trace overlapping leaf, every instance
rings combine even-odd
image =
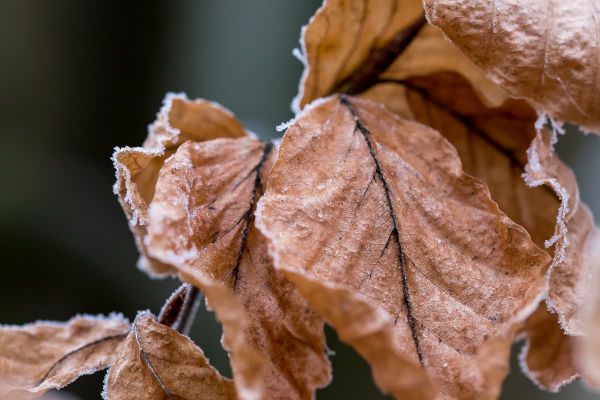
[[[421,0],[326,0],[304,29],[302,35],[302,46],[305,69],[301,80],[298,97],[295,102],[298,110],[317,98],[327,96],[333,92],[358,93],[367,89],[379,80],[399,80],[415,76],[423,76],[442,71],[460,73],[469,80],[487,104],[498,105],[506,98],[505,92],[485,78],[481,70],[448,41],[440,31],[426,23]]]
[[[558,158],[552,148],[550,131],[536,132],[534,126],[535,114],[523,101],[509,100],[499,107],[489,108],[482,104],[466,82],[459,77],[440,74],[423,78],[416,78],[393,84],[393,91],[389,90],[386,95],[405,96],[407,107],[396,112],[410,113],[417,120],[439,130],[456,147],[462,160],[465,171],[487,182],[493,199],[512,219],[527,229],[535,243],[541,246],[554,235],[555,243],[555,259],[547,274],[549,289],[546,301],[551,310],[557,314],[561,326],[550,326],[557,323],[557,317],[549,315],[545,307],[541,308],[528,324],[526,331],[530,338],[523,357],[526,374],[540,385],[553,391],[578,376],[572,357],[572,340],[564,336],[564,332],[571,334],[582,334],[578,320],[579,311],[586,301],[584,285],[590,269],[582,261],[582,253],[593,226],[593,219],[586,206],[578,202],[578,191],[574,175]],[[545,186],[529,188],[521,177],[525,169],[528,146],[532,140],[530,152],[537,151],[539,168],[528,177]],[[553,190],[562,195],[560,201]]]
[[[257,214],[259,227],[268,238],[276,266],[286,272],[308,297],[313,291],[305,288],[303,280],[320,285],[320,290],[350,290],[353,295],[386,315],[393,328],[394,345],[389,349],[399,351],[415,363],[421,365],[444,395],[454,398],[494,398],[504,375],[493,368],[506,372],[506,363],[490,366],[477,358],[507,336],[502,350],[507,358],[514,323],[526,318],[544,293],[544,271],[550,257],[531,242],[528,234],[501,212],[490,198],[485,184],[463,173],[456,151],[438,133],[419,124],[402,120],[375,103],[344,97],[333,97],[316,104],[299,116],[285,134],[278,160],[271,173],[267,192],[261,200]],[[349,309],[346,321],[337,321],[324,313],[328,306],[318,305],[319,297],[312,296],[312,303],[336,329],[353,318]],[[379,359],[370,359],[376,373]],[[452,325],[447,324],[447,315],[453,315]]]
[[[190,339],[158,321],[148,312],[138,314],[127,337],[106,377],[103,398],[107,400],[147,400],[170,399],[187,400],[204,399],[208,400],[237,399],[236,391],[232,381],[223,377],[211,366],[201,350]]]
[[[108,367],[114,359],[116,350],[122,343],[129,329],[129,322],[121,316],[115,314],[108,317],[77,316],[64,323],[42,322],[21,326],[0,326],[0,398],[7,400],[17,400],[30,399],[41,396],[49,389],[59,389],[69,384],[82,375],[90,374]]]
[[[600,16],[600,5],[594,1],[531,0],[527,1],[509,0],[486,1],[480,0],[424,0],[428,20],[443,31],[471,60],[485,71],[488,77],[516,97],[529,99],[540,112],[545,112],[557,120],[574,122],[591,131],[600,131],[600,28],[597,23]]]
[[[222,137],[245,137],[247,133],[236,118],[227,110],[215,103],[200,99],[190,101],[184,94],[167,94],[156,120],[148,129],[148,135],[142,147],[129,147],[117,148],[113,156],[117,179],[114,189],[125,212],[140,252],[139,267],[151,275],[162,276],[177,273],[172,267],[148,257],[143,240],[146,234],[147,216],[147,209],[154,195],[154,188],[159,171],[165,159],[174,153],[178,146],[188,140],[202,141]]]
[[[315,389],[329,382],[329,363],[325,355],[322,319],[315,314],[290,282],[273,268],[271,259],[267,253],[265,239],[254,227],[253,216],[255,205],[264,188],[267,176],[276,156],[276,149],[270,144],[249,137],[236,139],[219,139],[203,142],[188,142],[182,145],[161,169],[148,216],[148,234],[146,242],[150,254],[157,259],[175,266],[186,279],[202,287],[202,282],[210,281],[230,291],[243,309],[248,324],[244,331],[245,341],[265,358],[265,396],[269,398],[307,399],[313,397]],[[207,299],[210,306],[218,310],[221,305],[207,293]]]
[[[577,186],[573,174],[558,158],[553,149],[554,134],[547,130],[535,131],[536,114],[524,101],[507,100],[500,90],[475,71],[467,58],[438,36],[439,32],[429,26],[419,28],[418,5],[414,2],[357,1],[349,3],[326,1],[303,34],[307,65],[301,86],[300,99],[312,100],[311,93],[325,95],[335,91],[355,92],[384,104],[399,115],[424,123],[438,130],[457,148],[467,172],[484,180],[490,188],[492,197],[511,218],[526,228],[538,245],[553,245],[554,261],[546,276],[549,284],[548,305],[558,315],[561,326],[568,334],[582,334],[578,312],[585,300],[585,291],[581,288],[589,272],[582,264],[580,256],[593,222],[587,208],[579,203]],[[545,185],[555,191],[539,188],[529,189],[520,177],[525,170],[530,143],[529,154],[537,157],[527,170],[527,183],[532,186]],[[388,22],[376,28],[370,28],[370,20],[378,16]],[[536,346],[540,341],[536,339],[528,349],[531,356],[539,349],[543,354],[547,349]],[[353,47],[343,40],[348,37],[355,38]],[[530,324],[532,330],[540,324]],[[561,332],[557,326],[553,331]]]
[[[529,231],[535,243],[542,247],[548,239],[548,244],[554,244],[554,262],[547,274],[549,287],[548,302],[552,310],[558,314],[563,328],[568,334],[582,334],[575,321],[577,310],[583,304],[585,291],[581,286],[589,272],[583,265],[581,257],[586,241],[593,230],[593,218],[585,205],[579,202],[579,193],[573,172],[558,158],[552,147],[552,134],[546,130],[537,132],[534,126],[535,114],[523,101],[509,100],[499,107],[490,108],[481,103],[469,85],[457,75],[439,74],[423,78],[413,78],[404,82],[392,83],[395,96],[405,96],[407,108],[394,110],[400,113],[410,113],[414,119],[440,131],[455,147],[461,158],[465,171],[483,180],[487,183],[493,198],[504,212]],[[537,187],[528,187],[521,177],[526,170],[528,183]],[[535,161],[526,166],[528,153]]]

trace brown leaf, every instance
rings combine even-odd
[[[397,82],[380,84],[364,93],[364,97],[375,98],[393,106],[395,112],[409,117],[440,131],[457,149],[466,172],[483,180],[487,183],[493,198],[501,209],[530,233],[534,242],[540,246],[556,232],[555,261],[547,273],[549,292],[546,300],[553,312],[557,313],[563,329],[569,334],[581,334],[577,319],[578,311],[584,303],[585,293],[584,285],[588,274],[581,257],[587,238],[592,231],[593,219],[585,205],[573,206],[578,200],[578,191],[573,173],[558,158],[552,147],[550,131],[537,133],[534,127],[535,113],[522,101],[509,99],[502,106],[493,108],[485,107],[464,79],[453,74],[442,73],[422,78],[413,78]],[[572,339],[568,338],[557,324],[556,316],[544,315],[543,324],[536,315],[526,324],[530,343],[523,351],[523,364],[525,373],[539,385],[553,391],[577,376],[571,357]],[[526,152],[532,139],[536,154],[543,154],[537,171],[531,174],[543,185],[530,189],[521,178],[527,159]],[[557,225],[555,218],[562,204],[553,191],[552,187],[565,198]],[[401,104],[396,99],[405,99]],[[575,209],[575,214],[566,210]]]
[[[504,346],[506,357],[514,324],[524,319],[538,303],[544,291],[544,270],[549,261],[548,255],[532,243],[527,232],[504,215],[490,198],[485,184],[463,173],[456,151],[436,132],[419,124],[402,120],[373,102],[345,97],[333,97],[316,103],[301,114],[285,134],[278,159],[269,178],[268,190],[261,200],[257,213],[257,224],[268,239],[276,267],[286,272],[307,297],[311,294],[295,276],[299,275],[312,282],[320,282],[321,288],[345,289],[386,317],[393,326],[394,344],[389,345],[389,351],[399,351],[415,363],[420,363],[445,396],[452,398],[494,398],[506,370],[506,365],[478,363],[479,356],[498,346],[501,337],[509,337]],[[344,329],[340,322],[323,315],[337,329]],[[323,313],[318,304],[320,298],[312,296],[313,306]],[[346,309],[347,318],[342,324],[352,319],[352,309]],[[503,372],[487,370],[500,367]],[[404,371],[399,364],[397,375]]]
[[[142,147],[125,147],[116,149],[113,156],[117,179],[114,189],[128,218],[130,228],[134,234],[141,256],[137,266],[155,277],[176,274],[175,270],[170,266],[148,257],[143,240],[146,235],[147,213],[148,206],[154,195],[154,189],[158,173],[166,158],[173,154],[180,144],[188,140],[202,141],[222,137],[240,137],[248,135],[237,119],[227,110],[215,103],[200,99],[192,100],[181,94],[168,94],[165,99],[155,122],[149,126],[148,136]]]
[[[0,326],[0,398],[8,400],[15,399],[31,399],[41,396],[49,389],[59,389],[71,383],[82,375],[90,374],[107,367],[113,362],[115,350],[123,341],[129,329],[129,322],[120,315],[112,314],[108,317],[100,316],[76,316],[65,323],[41,322],[20,326]]]
[[[366,90],[379,80],[400,80],[415,76],[424,76],[443,71],[460,73],[470,81],[487,104],[500,105],[506,97],[504,91],[485,78],[481,70],[448,41],[440,31],[426,23],[421,0],[326,0],[302,32],[302,44],[305,67],[295,108],[299,110],[315,99],[337,92],[356,94]]]
[[[579,192],[574,174],[559,158],[553,148],[553,133],[547,129],[537,132],[534,126],[535,114],[523,101],[509,99],[501,107],[487,108],[478,98],[465,80],[456,75],[438,74],[423,78],[414,78],[394,84],[394,92],[388,91],[388,95],[404,96],[413,118],[439,131],[454,145],[458,152],[466,172],[483,180],[487,183],[493,198],[501,209],[530,233],[534,242],[540,246],[553,245],[554,261],[547,273],[549,292],[547,302],[552,311],[558,314],[563,329],[569,334],[582,334],[573,319],[582,303],[584,292],[581,287],[587,274],[582,265],[581,253],[593,226],[593,217],[585,205],[579,202]],[[527,171],[526,182],[535,187],[529,187],[520,177]],[[531,161],[527,165],[527,152]],[[371,97],[370,90],[364,96]]]
[[[598,94],[600,90],[598,41],[600,33],[597,21],[600,16],[597,3],[587,1],[534,0],[526,1],[500,0],[493,1],[468,0],[424,0],[428,21],[439,28],[476,64],[483,69],[489,78],[504,88],[514,97],[529,99],[538,111],[543,112],[560,121],[571,121],[582,125],[587,130],[600,131],[600,103]]]
[[[576,379],[579,375],[575,360],[575,338],[565,335],[557,321],[557,317],[549,312],[544,304],[540,304],[537,310],[527,320],[525,325],[526,345],[522,348],[519,359],[521,368],[525,375],[542,389],[557,393],[561,387]]]
[[[550,310],[558,314],[558,320],[565,333],[572,335],[583,335],[580,322],[577,318],[586,296],[585,286],[589,273],[588,267],[583,261],[582,254],[587,242],[594,230],[594,224],[593,217],[587,206],[579,201],[579,194],[577,184],[573,172],[560,161],[553,148],[554,138],[552,131],[539,129],[528,151],[529,162],[525,169],[525,179],[530,186],[546,185],[553,188],[560,199],[560,204],[556,218],[556,226],[554,235],[545,242],[547,247],[554,245],[554,259],[547,272],[547,279],[549,287],[546,302]]]
[[[364,93],[364,97],[382,101],[387,104],[399,98],[404,99],[405,107],[394,107],[390,109],[403,116],[420,122],[440,132],[457,150],[465,172],[486,182],[494,200],[510,218],[527,229],[535,243],[542,247],[545,240],[553,235],[559,202],[553,191],[545,187],[529,188],[521,177],[527,161],[526,151],[536,134],[534,127],[536,115],[523,101],[509,99],[498,107],[486,107],[478,97],[469,83],[459,75],[451,73],[441,73],[422,77],[410,78],[406,80],[380,84]]]
[[[190,339],[167,326],[160,323],[148,312],[138,314],[116,360],[107,373],[103,398],[107,400],[140,400],[177,399],[181,400],[210,399],[237,399],[233,381],[223,377],[209,363],[201,349],[194,344]]]
[[[276,155],[273,145],[248,137],[236,139],[219,139],[203,142],[187,142],[165,163],[159,174],[154,197],[149,209],[147,247],[152,257],[176,267],[185,279],[201,287],[205,281],[229,290],[241,306],[247,323],[243,334],[247,343],[266,360],[265,373],[265,398],[308,399],[313,398],[315,389],[328,383],[330,379],[330,365],[325,355],[323,325],[323,320],[314,313],[292,284],[280,273],[274,269],[266,248],[265,238],[254,228],[254,209]],[[206,292],[208,304],[217,310],[223,305]]]

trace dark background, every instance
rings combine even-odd
[[[158,311],[164,299],[179,284],[174,280],[152,281],[135,268],[137,254],[131,234],[112,189],[114,174],[110,158],[114,146],[140,145],[166,91],[185,91],[191,98],[202,97],[220,102],[233,111],[248,127],[264,137],[277,136],[274,127],[292,116],[289,105],[296,91],[302,65],[290,55],[298,43],[299,31],[321,2],[266,0],[145,1],[138,4],[103,1],[67,1],[1,0],[0,5],[0,233],[0,323],[18,324],[39,319],[64,320],[77,313],[108,313],[116,309],[132,319],[138,309]],[[319,399],[382,399],[374,387],[367,365],[351,350],[340,343],[330,331],[329,346],[338,353],[332,359],[335,375],[332,385],[319,393]],[[584,200],[600,215],[600,191],[595,182],[600,166],[600,138],[573,133],[559,142],[559,153],[578,172]],[[519,373],[516,365],[506,384],[503,399],[587,399],[596,397],[577,384],[569,386],[560,396],[541,393]],[[211,313],[202,311],[195,323],[192,336],[221,371],[230,375],[227,359],[219,344],[220,330]],[[67,389],[82,399],[99,398],[103,373],[83,378]]]

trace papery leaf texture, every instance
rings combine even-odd
[[[90,374],[108,367],[114,361],[116,351],[124,340],[129,330],[129,322],[119,314],[112,314],[108,316],[93,316],[85,315],[77,316],[64,323],[44,321],[20,326],[0,326],[0,398],[4,400],[17,400],[31,399],[42,396],[48,389],[60,389],[76,380],[79,376]]]
[[[315,390],[330,381],[330,367],[325,352],[323,322],[300,295],[295,287],[279,272],[275,270],[266,249],[265,239],[254,227],[254,211],[256,203],[262,192],[277,152],[273,145],[250,137],[234,139],[218,139],[202,142],[188,142],[182,145],[161,169],[149,212],[147,246],[151,255],[157,259],[175,266],[187,280],[193,283],[209,280],[230,290],[243,309],[248,324],[244,331],[245,339],[265,360],[265,396],[270,398],[293,399],[311,399]],[[220,306],[207,294],[208,303],[213,307]]]
[[[470,399],[495,398],[507,369],[506,362],[488,363],[483,359],[507,360],[515,324],[523,320],[535,309],[545,291],[544,273],[551,257],[532,242],[528,233],[499,210],[484,183],[464,173],[456,150],[437,132],[423,125],[402,119],[375,102],[337,95],[311,104],[289,127],[282,142],[278,159],[269,177],[268,188],[257,209],[257,224],[267,239],[276,265],[309,297],[314,291],[303,282],[319,286],[321,291],[346,290],[384,316],[385,323],[377,322],[378,330],[392,329],[389,351],[396,351],[415,365],[420,365],[444,398]],[[352,318],[350,309],[345,319],[336,320],[324,312],[332,304],[321,305],[322,295],[311,297],[313,305],[334,328],[343,330]],[[368,345],[348,335],[349,341],[372,365],[376,374],[380,359],[369,356]],[[379,386],[388,393],[393,386],[376,376]],[[397,364],[397,376],[403,372],[403,364]],[[399,398],[403,392],[399,388],[393,393]],[[492,348],[503,355],[489,354]]]
[[[499,105],[506,99],[506,93],[496,85],[486,79],[482,71],[445,38],[442,32],[425,21],[422,0],[326,0],[303,30],[301,39],[302,55],[305,66],[294,108],[298,111],[315,99],[337,92],[356,94],[365,90],[382,80],[400,80],[416,76],[425,76],[440,72],[458,72],[474,85],[476,91],[488,105]]]
[[[578,123],[586,130],[600,132],[600,95],[599,62],[600,28],[598,24],[600,6],[596,1],[578,0],[569,1],[551,0],[494,0],[424,0],[427,17],[432,24],[441,28],[448,37],[476,64],[494,81],[515,97],[528,99],[540,113],[546,113],[558,121]]]
[[[212,367],[202,351],[187,337],[166,325],[162,324],[150,313],[144,312],[138,314],[128,335],[106,377],[103,398],[107,400],[176,400],[193,400],[197,399],[216,400],[237,399],[236,392],[232,381],[220,375],[218,371]]]
[[[419,121],[436,129],[456,147],[463,163],[465,171],[485,181],[500,209],[528,230],[536,244],[552,246],[553,262],[547,273],[548,288],[547,303],[552,313],[559,315],[545,317],[561,324],[554,329],[532,332],[541,324],[533,323],[527,331],[537,337],[527,349],[532,358],[538,358],[534,353],[539,350],[542,359],[550,344],[558,345],[555,351],[559,353],[570,346],[561,346],[562,340],[553,340],[550,332],[582,335],[580,310],[585,300],[585,281],[590,272],[582,263],[581,254],[594,221],[586,206],[580,203],[578,190],[574,175],[559,159],[553,148],[557,129],[542,128],[543,118],[538,121],[535,111],[526,101],[508,99],[502,90],[486,79],[463,54],[445,40],[437,29],[423,23],[418,14],[421,10],[418,2],[402,1],[364,1],[349,2],[326,1],[303,32],[305,71],[300,87],[299,105],[303,106],[317,95],[325,95],[335,92],[354,93],[381,103],[402,117]],[[386,20],[386,24],[372,26],[372,20]],[[534,372],[536,366],[530,365],[527,372]],[[539,340],[548,333],[549,341]],[[526,182],[520,177],[526,172]]]
[[[202,141],[220,137],[242,137],[248,134],[232,113],[216,103],[201,99],[190,100],[183,94],[167,94],[163,102],[163,106],[157,115],[155,122],[148,127],[148,135],[142,147],[128,147],[116,148],[113,157],[117,180],[114,186],[114,191],[117,195],[126,215],[140,253],[138,267],[153,276],[163,276],[176,274],[175,270],[170,266],[148,257],[144,243],[146,232],[148,206],[154,195],[154,188],[159,171],[165,160],[183,143],[188,140]]]

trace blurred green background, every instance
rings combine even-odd
[[[164,299],[177,285],[176,280],[152,281],[135,268],[137,253],[124,217],[111,188],[115,175],[109,158],[114,146],[141,144],[166,91],[184,91],[191,97],[211,98],[231,109],[246,125],[264,137],[277,136],[274,127],[292,116],[289,105],[295,94],[302,67],[290,54],[297,45],[300,30],[321,1],[242,0],[166,1],[124,2],[60,0],[54,1],[4,0],[0,1],[0,189],[0,245],[2,272],[0,283],[0,323],[18,324],[39,319],[64,320],[79,312],[108,313],[116,309],[132,319],[137,310],[149,309],[157,313]],[[329,331],[329,346],[337,353],[332,358],[335,374],[332,385],[318,393],[318,399],[383,399],[374,387],[367,365],[351,350],[340,343]],[[559,153],[578,173],[583,198],[600,216],[600,189],[595,182],[600,171],[600,138],[574,134],[560,140]],[[515,362],[504,389],[503,399],[585,399],[598,398],[577,382],[558,395],[543,393],[521,375]],[[226,374],[230,374],[227,359],[219,345],[220,329],[209,312],[201,311],[191,334],[217,367]],[[85,377],[67,389],[77,399],[99,399],[103,373]]]

